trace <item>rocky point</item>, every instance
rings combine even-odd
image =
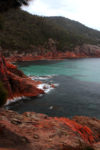
[[[7,62],[2,54],[0,54],[0,79],[3,83],[8,92],[8,99],[13,99],[15,97],[24,96],[28,97],[39,96],[37,95],[42,94],[45,92],[42,90],[37,88],[37,85],[41,83],[40,81],[35,81],[25,75],[24,74],[23,72],[17,69],[17,67],[9,62]]]

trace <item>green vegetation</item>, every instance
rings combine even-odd
[[[45,48],[47,48],[47,43],[49,38],[52,38],[56,43],[57,50],[64,51],[70,50],[70,51],[74,49],[74,47],[78,45],[82,45],[84,43],[99,44],[100,42],[100,32],[89,28],[75,21],[62,17],[42,17],[34,15],[29,14],[19,9],[17,10],[11,10],[7,12],[3,13],[4,23],[4,27],[1,33],[1,30],[0,33],[0,44],[4,50],[5,49],[12,51],[16,51],[16,49],[20,53],[27,51],[31,52],[36,51],[36,47],[35,49],[34,46],[42,46]]]
[[[3,30],[4,23],[3,18],[0,14],[0,30]]]
[[[1,81],[0,82],[0,107],[1,107],[6,103],[7,99],[8,93],[4,87]]]
[[[28,0],[0,0],[0,12],[4,12],[12,8],[17,8],[21,6],[22,5],[27,5],[28,4]]]
[[[90,146],[85,147],[87,148],[83,148],[83,150],[93,150],[95,149]]]

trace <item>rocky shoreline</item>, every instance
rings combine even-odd
[[[100,150],[100,120],[98,120],[94,118],[85,117],[81,116],[77,116],[72,119],[64,118],[48,117],[48,116],[44,114],[40,114],[33,112],[26,112],[22,115],[10,110],[0,109],[0,150],[23,150],[21,149],[30,150]]]
[[[50,117],[44,114],[40,114],[33,112],[26,112],[22,115],[10,110],[5,110],[7,109],[0,108],[0,150],[23,150],[21,149],[28,150],[100,150],[100,121],[95,118],[86,117],[82,116],[77,116],[71,119],[66,118],[62,117],[60,118],[54,117]],[[7,103],[14,100],[17,97],[23,97],[21,96],[32,97],[37,96],[40,94],[44,94],[45,90],[38,88],[42,83],[41,81],[37,81],[33,80],[25,75],[14,65],[5,60],[4,55],[3,57],[1,53],[0,56],[0,78],[8,92],[8,98]]]
[[[3,57],[0,53],[0,79],[2,82],[5,88],[8,92],[8,97],[7,104],[11,102],[13,102],[17,100],[17,99],[21,99],[21,97],[35,97],[41,94],[44,94],[46,92],[47,88],[53,88],[56,87],[52,84],[51,84],[47,86],[47,84],[45,84],[40,81],[33,80],[31,77],[27,77],[22,71],[18,70],[17,66],[16,66],[5,60],[4,55]]]
[[[64,52],[58,51],[54,48],[51,48],[50,52],[49,49],[46,53],[45,51],[46,51],[45,49],[37,51],[38,52],[28,53],[29,52],[23,53],[23,51],[20,55],[17,51],[8,55],[10,56],[5,58],[7,59],[7,60],[11,62],[22,61],[27,61],[42,60],[56,60],[71,59],[76,58],[74,59],[79,58],[100,58],[100,46],[93,45],[87,44],[83,44],[85,45],[74,47],[76,48],[72,51],[68,51],[68,50]],[[7,53],[9,52],[5,51],[5,55],[7,55]]]

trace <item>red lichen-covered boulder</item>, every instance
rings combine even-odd
[[[8,98],[12,98],[16,96],[30,96],[28,97],[38,96],[39,94],[43,94],[44,92],[44,91],[37,88],[37,85],[40,83],[35,81],[34,81],[30,79],[30,78],[25,75],[24,75],[22,71],[18,70],[16,66],[10,63],[8,63],[2,55],[1,53],[0,55],[0,79],[3,83],[8,92]]]

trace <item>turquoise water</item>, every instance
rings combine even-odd
[[[18,64],[20,69],[27,75],[43,76],[52,75],[62,75],[69,76],[82,81],[95,82],[100,83],[100,59],[98,58],[90,58],[88,59],[73,59],[61,61],[41,61],[29,62],[27,63],[26,61],[26,65],[23,63]]]
[[[44,113],[50,116],[59,116],[72,117],[76,115],[82,115],[87,116],[96,117],[100,119],[100,59],[98,58],[91,58],[87,59],[69,59],[61,61],[43,61],[25,62],[21,62],[17,63],[18,67],[27,75],[38,76],[50,76],[52,77],[45,80],[43,80],[43,82],[50,83],[57,83],[59,86],[52,90],[47,94],[46,94],[41,97],[23,100],[11,105],[10,108],[11,109],[21,113],[28,111],[34,111],[40,113]]]

